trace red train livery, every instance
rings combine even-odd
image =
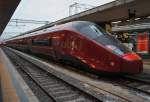
[[[96,72],[118,73],[134,74],[138,74],[142,72],[143,68],[143,64],[141,59],[138,55],[131,51],[119,41],[109,34],[104,31],[101,27],[94,23],[86,21],[75,21],[60,25],[59,25],[45,29],[34,32],[24,35],[20,36],[10,39],[6,42],[8,46],[9,46],[22,50],[31,51],[29,52],[47,55],[58,61],[66,61],[70,62],[74,64],[81,64],[86,66],[90,69],[95,71]]]

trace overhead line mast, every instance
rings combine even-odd
[[[76,2],[72,4],[69,6],[69,16],[74,15],[72,14],[76,14],[83,11],[90,9],[95,7],[96,6],[86,4],[78,3]]]

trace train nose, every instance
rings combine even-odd
[[[123,60],[122,69],[123,72],[131,74],[138,74],[142,72],[143,70],[143,63],[141,57],[134,53],[129,53],[131,54],[125,54],[121,57],[125,60]]]

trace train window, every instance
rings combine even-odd
[[[45,40],[32,40],[32,45],[36,45],[45,46],[52,46],[52,39],[47,39]]]
[[[97,38],[98,36],[106,34],[106,33],[101,27],[96,24],[89,22],[83,22],[81,23],[82,22],[78,23],[75,25],[75,27],[81,34],[86,36],[87,37],[91,39]]]
[[[81,34],[82,34],[88,37],[89,38],[93,38],[91,39],[96,38],[96,35],[92,33],[94,32],[90,29],[89,30],[89,26],[86,26],[81,29],[80,30]]]
[[[132,51],[130,50],[125,46],[118,40],[116,39],[105,31],[99,26],[96,24],[90,22],[80,21],[75,24],[74,25],[74,26],[80,33],[81,34],[99,43],[105,47],[109,49],[116,54],[121,55],[127,53],[131,53]]]
[[[105,46],[112,51],[117,54],[120,55],[127,53],[131,53],[132,51],[124,45],[118,40],[113,37],[114,36],[108,35],[104,35],[95,39],[94,40],[99,43]]]
[[[115,46],[111,45],[107,45],[105,46],[113,52],[119,55],[120,55],[124,54],[124,52],[120,50],[120,49]]]
[[[94,25],[90,25],[91,30],[93,30],[93,33],[94,31],[97,36],[103,35],[103,33],[99,28]]]

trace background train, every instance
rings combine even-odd
[[[84,66],[89,69],[96,72],[116,73],[137,74],[138,74],[142,72],[143,68],[143,64],[141,59],[138,55],[131,51],[119,41],[109,34],[107,33],[100,27],[96,24],[91,22],[85,21],[73,21],[75,22],[70,22],[65,24],[59,25],[45,29],[34,32],[20,36],[7,40],[6,45],[21,50],[28,51],[34,53],[42,54],[47,55],[55,60],[60,61],[65,61],[69,62],[73,64],[80,65]],[[83,68],[85,67],[81,67],[79,68]]]

